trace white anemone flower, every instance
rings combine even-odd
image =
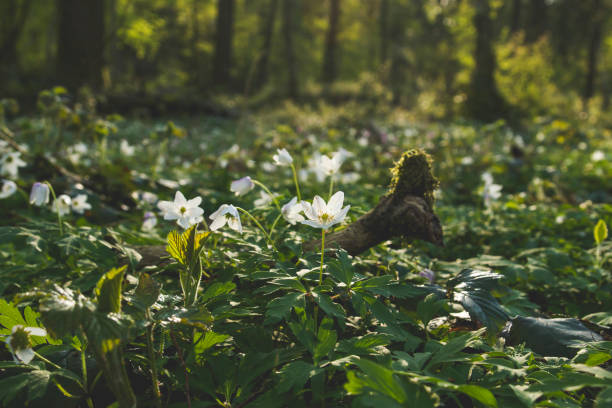
[[[242,234],[242,226],[239,214],[237,208],[230,204],[223,204],[213,213],[208,217],[213,221],[210,226],[210,230],[215,231],[222,227],[227,223],[230,228]]]
[[[60,194],[54,201],[52,206],[53,212],[55,212],[62,216],[69,214],[71,209],[71,204],[72,200],[69,196],[65,194]]]
[[[254,205],[257,207],[264,207],[270,204],[278,195],[276,194],[271,195],[267,193],[264,191],[260,191],[260,198],[259,198],[254,201]]]
[[[300,214],[303,210],[302,203],[297,203],[297,197],[293,197],[289,202],[282,206],[281,212],[286,221],[293,225],[297,222],[301,222],[305,220],[304,215]]]
[[[236,180],[231,183],[230,190],[235,193],[236,196],[244,195],[254,188],[255,185],[249,176],[247,176]]]
[[[16,183],[10,180],[4,180],[1,188],[0,189],[0,199],[3,199],[8,197],[12,195],[17,191],[17,187]]]
[[[35,336],[43,337],[47,335],[46,331],[42,328],[34,327],[25,327],[21,325],[13,325],[11,332],[5,339],[9,349],[13,355],[15,362],[21,362],[27,364],[31,362],[35,355],[35,354],[31,347],[30,339],[30,335]]]
[[[49,186],[45,183],[35,182],[32,187],[29,200],[29,203],[38,206],[46,205],[49,201],[50,191]]]
[[[592,161],[596,162],[605,160],[605,154],[604,152],[600,150],[597,150],[592,153],[591,158]]]
[[[122,139],[120,143],[120,151],[122,155],[127,156],[133,156],[135,152],[135,146],[131,146],[125,139]]]
[[[501,191],[503,187],[501,185],[493,183],[493,178],[491,174],[485,171],[482,176],[482,180],[484,181],[484,185],[482,195],[483,193],[483,199],[485,206],[489,207],[493,201],[498,200],[501,196]]]
[[[283,148],[284,149],[277,149],[277,154],[273,155],[273,159],[276,165],[283,166],[290,166],[293,162],[293,161],[292,157],[287,150]]]
[[[305,201],[301,203],[305,214],[308,220],[299,221],[302,223],[317,228],[321,228],[325,230],[329,229],[330,227],[343,221],[350,207],[349,206],[342,208],[344,197],[344,193],[341,191],[337,191],[330,199],[328,203],[327,203],[318,195],[314,197],[312,204]]]
[[[148,211],[144,213],[144,219],[143,223],[141,227],[141,230],[146,231],[150,231],[154,229],[157,224],[157,219],[154,213]]]
[[[4,154],[0,160],[1,167],[0,174],[7,176],[11,178],[16,178],[18,175],[19,167],[24,167],[27,163],[20,159],[21,153],[19,152],[12,152]]]
[[[164,220],[176,220],[178,225],[185,229],[202,221],[204,210],[199,207],[202,200],[200,196],[187,200],[183,194],[179,191],[176,191],[174,201],[160,201],[158,204],[158,208],[162,211]]]
[[[92,205],[87,202],[88,197],[84,194],[79,194],[74,198],[73,198],[71,203],[72,209],[75,212],[79,214],[83,214],[86,210],[90,210]]]
[[[331,158],[325,155],[321,156],[319,161],[318,166],[325,176],[330,176],[335,174],[338,172],[343,161],[343,156],[339,153],[335,153]]]

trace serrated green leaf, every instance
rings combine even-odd
[[[280,378],[278,386],[275,388],[282,393],[294,390],[301,390],[309,379],[318,374],[323,372],[324,370],[306,362],[302,361],[296,361],[288,364],[281,368],[278,373]]]
[[[333,320],[328,317],[324,317],[319,327],[317,334],[317,341],[316,345],[314,349],[313,358],[316,365],[320,360],[320,359],[328,355],[330,351],[334,349],[337,341],[337,334],[335,330],[333,330]]]
[[[150,307],[156,302],[159,297],[161,289],[161,285],[154,279],[148,274],[143,272],[139,278],[138,284],[135,290],[134,295],[134,299],[141,307],[146,308]]]
[[[288,317],[294,307],[305,307],[305,294],[301,293],[290,293],[278,298],[276,298],[270,301],[267,306],[265,324],[272,324]]]
[[[381,365],[366,359],[356,358],[351,361],[364,372],[365,376],[360,378],[351,372],[347,373],[348,382],[345,384],[345,388],[349,394],[355,395],[363,393],[365,388],[371,389],[391,398],[399,404],[406,404],[409,398],[400,379],[389,369]]]
[[[612,387],[610,387],[603,389],[597,396],[597,397],[595,401],[595,407],[598,408],[607,408],[612,406]]]
[[[337,318],[341,325],[343,325],[346,317],[346,313],[342,306],[336,303],[327,295],[313,291],[312,295],[315,301],[327,315]]]
[[[194,338],[194,349],[196,354],[200,354],[204,352],[215,345],[223,342],[232,336],[229,335],[217,333],[210,331],[205,332],[207,333],[198,332]]]

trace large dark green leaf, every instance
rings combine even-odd
[[[532,350],[542,355],[549,356],[560,356],[571,357],[575,355],[578,349],[570,346],[580,343],[597,341],[601,341],[602,337],[598,334],[588,329],[577,319],[565,318],[560,318],[550,319],[519,316],[511,320],[511,325],[507,334],[509,345],[517,345],[523,343]]]

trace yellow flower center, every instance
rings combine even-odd
[[[326,222],[330,220],[331,218],[331,216],[329,214],[325,213],[323,213],[320,217],[323,222]]]
[[[17,350],[21,350],[26,349],[30,347],[30,342],[29,333],[22,328],[18,328],[11,336],[10,344],[12,349],[16,351]]]
[[[180,210],[181,214],[184,214],[186,212],[186,208],[183,206],[179,208],[181,209]]]

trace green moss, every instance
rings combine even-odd
[[[392,176],[388,194],[400,197],[407,195],[419,196],[424,198],[430,206],[433,206],[434,200],[434,191],[439,187],[439,182],[433,175],[431,169],[432,158],[422,150],[414,149],[405,152],[392,169],[390,169]]]

